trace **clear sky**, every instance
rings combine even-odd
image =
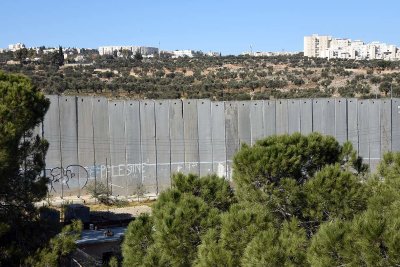
[[[360,39],[366,42],[379,41],[400,46],[400,0],[337,0],[333,1],[315,0],[279,0],[275,1],[265,0],[168,0],[137,0],[69,0],[65,1],[51,0],[1,0],[0,31],[0,47],[6,48],[10,43],[22,42],[29,46],[63,46],[96,48],[103,45],[133,45],[160,46],[162,50],[188,49],[223,52],[221,54],[238,54],[253,47],[253,51],[303,51],[303,36],[315,33],[353,39]]]

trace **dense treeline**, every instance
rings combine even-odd
[[[41,176],[44,165],[44,159],[48,146],[48,142],[33,134],[33,128],[42,121],[50,103],[38,89],[32,85],[28,78],[20,75],[6,74],[0,71],[0,266],[65,266],[68,261],[67,257],[76,247],[75,241],[79,236],[83,225],[79,222],[75,222],[61,231],[61,225],[49,216],[40,216],[51,212],[46,208],[37,209],[35,203],[42,200],[46,197],[48,188],[48,178]]]
[[[153,207],[152,215],[143,215],[129,225],[122,249],[124,266],[313,266],[395,266],[400,264],[399,248],[400,240],[399,194],[400,184],[400,153],[387,153],[380,164],[377,173],[370,175],[366,167],[348,142],[342,146],[333,138],[314,133],[308,136],[298,134],[268,137],[251,147],[244,145],[234,158],[234,170],[233,187],[226,181],[215,176],[201,177],[178,174],[174,176],[172,188],[162,193]]]
[[[6,71],[23,73],[31,78],[34,84],[48,94],[100,94],[124,97],[157,99],[184,98],[209,98],[215,100],[237,100],[283,98],[322,97],[334,96],[372,98],[388,96],[392,92],[393,96],[400,96],[400,62],[376,60],[369,61],[333,60],[303,57],[301,53],[291,56],[261,57],[238,56],[182,58],[175,59],[167,58],[151,58],[100,56],[92,51],[86,51],[79,64],[71,57],[61,61],[59,52],[38,55],[28,50],[21,57],[21,52],[0,53],[0,68]]]

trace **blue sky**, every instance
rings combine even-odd
[[[48,0],[1,0],[0,31],[0,47],[6,47],[11,43],[22,42],[28,46],[54,46],[87,47],[96,48],[103,45],[136,45],[159,46],[164,50],[187,49],[222,52],[222,54],[238,54],[249,49],[251,44],[254,51],[303,51],[303,36],[316,33],[367,41],[380,41],[400,46],[400,1],[396,0],[373,1],[369,0],[304,1],[288,0],[273,1],[249,0],[238,1],[234,0],[172,0],[168,1],[154,0],[129,1],[125,0],[70,0],[66,1]]]

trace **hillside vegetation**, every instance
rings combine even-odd
[[[22,73],[30,77],[35,85],[47,94],[95,94],[116,97],[126,97],[140,99],[208,98],[214,100],[239,100],[285,98],[320,97],[349,97],[372,98],[389,96],[392,90],[393,96],[400,96],[400,62],[392,62],[376,60],[372,61],[329,60],[324,59],[303,57],[301,53],[293,56],[261,57],[237,56],[182,58],[175,59],[167,58],[140,59],[108,56],[100,56],[92,51],[84,55],[84,60],[77,64],[73,59],[60,63],[56,55],[42,55],[39,60],[34,61],[27,58],[21,61],[16,53],[9,52],[0,54],[0,69],[10,72],[17,72]]]

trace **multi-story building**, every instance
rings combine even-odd
[[[172,58],[185,57],[190,57],[190,58],[194,56],[195,55],[195,51],[193,50],[176,50],[172,51]]]
[[[332,36],[319,36],[316,34],[311,35],[313,36],[305,36],[304,39],[304,56],[313,57],[325,57],[325,54],[322,54],[326,49],[330,47],[330,44],[332,40]]]
[[[12,44],[8,45],[8,49],[11,51],[15,51],[19,50],[23,48],[25,48],[25,44],[21,43],[15,43],[17,44]]]
[[[332,58],[364,60],[373,59],[396,60],[400,60],[400,49],[393,45],[388,45],[384,43],[374,42],[367,44],[359,40],[352,41],[351,39],[341,38],[333,38],[330,36],[321,36],[314,34],[313,36],[304,36],[304,56],[313,57],[318,57],[331,59]]]

